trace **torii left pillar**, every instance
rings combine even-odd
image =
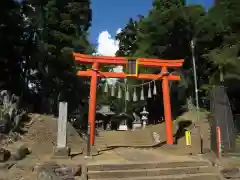
[[[92,66],[90,87],[89,107],[89,111],[88,116],[89,114],[88,121],[88,122],[90,126],[89,132],[88,132],[90,136],[90,143],[93,147],[94,143],[95,129],[95,123],[96,109],[96,105],[97,83],[97,73],[99,66],[100,65],[96,62],[94,62]]]

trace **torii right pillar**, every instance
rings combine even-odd
[[[166,141],[168,145],[173,145],[173,138],[172,121],[171,109],[170,92],[169,87],[168,76],[163,76],[162,83],[163,100],[164,108],[164,113],[166,129],[166,133],[167,141]],[[168,71],[166,67],[163,67],[162,69],[162,73],[167,73]]]

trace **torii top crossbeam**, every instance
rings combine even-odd
[[[128,61],[128,59],[123,57],[102,56],[93,56],[82,54],[77,53],[73,53],[73,55],[76,61],[83,63],[92,63],[97,62],[100,64],[109,64],[122,65],[126,65]],[[164,67],[162,66],[171,67],[180,67],[182,66],[184,61],[183,59],[177,60],[164,60],[160,59],[144,58],[137,58],[139,66],[154,67]]]
[[[77,53],[73,53],[73,55],[76,61],[80,63],[91,64],[97,63],[99,65],[103,64],[122,65],[127,65],[128,61],[128,59],[123,57],[100,56],[93,56],[82,54]],[[143,58],[139,58],[135,60],[139,61],[138,62],[138,66],[147,67],[160,67],[158,68],[165,67],[178,68],[182,66],[184,61],[185,60],[179,59],[181,60],[165,60],[157,59]],[[97,74],[98,77],[113,78],[125,78],[129,76],[125,73],[121,72],[102,72]],[[160,75],[152,74],[139,74],[136,76],[132,78],[143,79],[147,79],[151,80],[158,79]],[[82,76],[91,77],[92,75],[92,69],[85,71],[78,71],[78,76]],[[180,76],[170,74],[168,77],[169,80],[180,80]]]
[[[104,64],[110,64],[118,66],[125,66],[129,64],[129,60],[127,58],[121,57],[97,56],[93,56],[76,53],[72,53],[74,57],[77,62],[82,63],[92,64],[92,68],[88,70],[84,71],[78,71],[78,76],[91,77],[90,90],[89,109],[89,113],[88,120],[90,127],[90,141],[91,145],[94,145],[95,124],[96,106],[96,99],[97,79],[98,77],[109,78],[125,78],[130,76],[123,72],[101,72],[99,69],[100,66]],[[162,87],[164,110],[164,115],[166,124],[166,128],[167,144],[173,144],[172,120],[171,113],[171,105],[170,100],[169,85],[168,80],[180,80],[180,76],[171,74],[168,73],[168,67],[173,68],[178,68],[182,67],[184,61],[183,59],[177,60],[167,60],[157,59],[143,58],[139,58],[135,60],[137,61],[137,66],[152,67],[159,68],[162,72],[159,74],[140,74],[136,73],[136,75],[130,77],[140,79],[158,80],[162,80]]]

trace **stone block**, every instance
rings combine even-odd
[[[46,169],[42,169],[42,170],[38,172],[37,176],[37,180],[59,180],[60,179],[54,172],[54,171]]]
[[[59,165],[53,162],[48,162],[37,168],[38,180],[75,180],[75,176],[80,175],[81,173],[81,166],[73,165]]]
[[[5,162],[10,158],[11,154],[12,153],[8,150],[3,148],[0,148],[0,162]]]
[[[37,170],[37,180],[59,180],[60,178],[60,177],[56,175],[55,170],[55,169],[60,167],[59,165],[53,162],[49,162],[47,163],[46,163],[40,166],[39,167]]]
[[[21,145],[19,148],[18,147],[14,153],[12,153],[11,158],[13,160],[20,160],[24,159],[27,155],[31,154],[31,152],[28,147],[25,146],[27,145]]]
[[[68,147],[63,148],[55,147],[54,148],[54,157],[62,157],[69,158],[70,156],[71,149]]]
[[[79,176],[81,175],[81,165],[64,165],[60,167],[56,169],[55,168],[55,172],[60,176],[66,176],[70,177]]]

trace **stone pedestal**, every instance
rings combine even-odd
[[[127,131],[128,130],[128,126],[126,125],[119,125],[119,126],[118,130],[121,131]]]
[[[141,119],[143,123],[143,127],[141,128],[145,128],[147,126],[148,122],[148,116],[149,112],[147,112],[145,107],[144,107],[142,112],[139,113],[142,115]]]
[[[137,129],[141,129],[142,127],[142,123],[140,122],[133,122],[133,130]]]
[[[71,149],[68,147],[62,148],[58,147],[54,147],[54,157],[64,157],[68,158],[70,155]]]
[[[83,153],[84,153],[84,158],[87,159],[92,159],[93,156],[99,155],[99,150],[94,146],[90,146],[89,148],[91,149],[87,150],[87,148],[85,149]],[[88,151],[90,152],[87,152]]]
[[[147,123],[146,120],[143,120],[143,126],[142,127],[143,129],[146,128]]]

